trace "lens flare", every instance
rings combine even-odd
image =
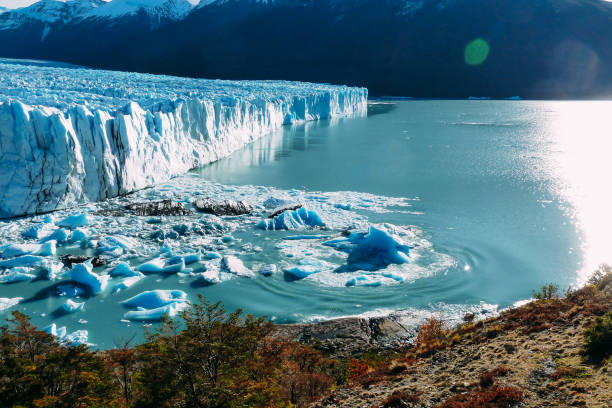
[[[490,50],[490,46],[485,40],[481,38],[477,38],[468,43],[465,49],[464,56],[466,64],[471,65],[479,65],[483,63],[487,58]]]

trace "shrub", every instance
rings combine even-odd
[[[612,311],[604,316],[597,318],[595,324],[584,332],[584,337],[585,339],[583,349],[584,354],[592,361],[598,363],[612,354]]]
[[[545,285],[538,291],[533,290],[533,297],[538,300],[546,300],[557,299],[559,296],[559,286],[553,283],[548,283],[550,284]]]
[[[436,407],[438,408],[508,408],[522,401],[523,399],[523,394],[521,390],[515,387],[492,387],[485,390],[476,392],[471,392],[454,395],[441,404]]]
[[[420,399],[419,395],[409,393],[405,392],[395,391],[388,397],[383,401],[382,406],[384,408],[401,408],[410,407],[415,404],[419,403]]]
[[[431,317],[429,321],[420,327],[415,345],[416,353],[423,354],[428,354],[436,350],[442,349],[448,347],[448,342],[449,330],[444,322],[433,317]]]
[[[479,381],[482,388],[487,388],[493,385],[495,381],[495,378],[505,376],[511,371],[508,368],[503,366],[500,366],[481,374]]]

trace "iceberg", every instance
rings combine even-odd
[[[268,265],[264,265],[259,269],[259,273],[264,276],[271,276],[275,274],[277,270],[277,266],[274,264],[266,264]]]
[[[302,279],[316,273],[323,272],[321,271],[332,269],[331,265],[328,263],[319,259],[310,257],[304,258],[299,260],[299,265],[290,266],[283,269],[285,273],[291,275],[289,276],[295,279]]]
[[[1,257],[6,259],[7,258],[13,258],[25,255],[54,256],[56,252],[56,241],[51,241],[46,243],[40,244],[12,244],[7,246],[2,249]]]
[[[62,310],[67,313],[72,313],[81,310],[83,310],[85,304],[84,302],[78,303],[80,302],[75,302],[70,299],[67,299],[65,303],[62,306]]]
[[[144,275],[138,271],[134,271],[127,263],[123,262],[119,263],[115,267],[110,270],[109,274],[114,277],[118,276],[127,277],[144,277]]]
[[[363,115],[367,109],[367,89],[333,85],[280,81],[227,81],[183,78],[35,64],[16,64],[3,60],[0,64],[0,144],[3,159],[0,166],[0,218],[47,212],[122,195],[167,181],[194,168],[227,156],[234,151],[283,125],[346,115]],[[79,214],[60,221],[58,226],[72,229],[88,225],[87,215]]]
[[[89,220],[86,214],[73,214],[60,221],[55,224],[61,227],[72,229],[75,229],[79,227],[88,226],[89,224]],[[2,136],[0,133],[0,137]]]
[[[351,232],[348,237],[324,242],[323,245],[335,248],[338,250],[349,253],[346,268],[350,270],[369,270],[369,271],[382,269],[391,264],[401,264],[409,262],[409,247],[396,233],[392,225],[385,224],[378,226],[371,225],[367,233],[361,232]]]
[[[371,278],[367,276],[361,275],[363,276],[358,276],[350,279],[346,282],[346,286],[348,287],[353,286],[361,286],[374,287],[381,286],[382,284],[381,280],[376,280]]]
[[[75,265],[69,273],[72,280],[89,288],[93,294],[98,294],[106,288],[110,275],[99,275],[93,271],[93,268],[90,261],[89,261]]]
[[[114,236],[107,236],[98,241],[98,246],[97,250],[98,254],[102,254],[114,256],[120,256],[126,251],[130,250],[137,246],[137,243],[134,239],[120,235],[116,235]]]
[[[32,267],[42,264],[45,258],[39,256],[33,255],[24,255],[16,258],[5,260],[0,260],[0,268],[4,268],[27,267]]]
[[[16,305],[22,301],[23,299],[22,297],[8,298],[6,298],[0,297],[0,311],[3,311],[11,307]]]
[[[126,312],[123,317],[127,320],[140,321],[160,321],[165,314],[169,317],[174,317],[180,312],[186,309],[190,305],[186,302],[174,302],[167,305],[152,309],[139,308],[138,310]]]
[[[236,257],[232,255],[228,255],[223,257],[221,264],[222,269],[230,273],[234,274],[238,276],[249,277],[254,277],[255,273],[245,266],[241,260]]]
[[[113,292],[119,292],[126,289],[130,287],[139,281],[145,276],[141,274],[141,276],[132,276],[121,279],[113,288]]]
[[[52,231],[53,227],[50,223],[38,223],[28,228],[21,233],[22,237],[28,239],[40,239],[44,237],[44,236]]]
[[[149,274],[154,273],[164,273],[168,274],[182,272],[185,268],[185,260],[181,257],[174,257],[167,260],[160,258],[155,258],[152,260],[142,264],[138,266],[137,270],[140,272]]]
[[[84,345],[87,346],[95,346],[88,341],[89,334],[87,330],[77,330],[73,332],[62,337],[62,342],[69,345],[74,346]]]
[[[308,227],[324,227],[325,224],[316,212],[303,207],[298,209],[285,211],[271,219],[264,219],[259,222],[256,227],[263,230],[289,230],[302,229]]]
[[[187,295],[184,291],[178,290],[154,290],[150,291],[146,291],[139,294],[122,302],[122,304],[128,307],[137,308],[153,309],[173,303],[178,302],[186,302]]]
[[[0,283],[14,283],[26,281],[30,281],[36,278],[38,276],[31,273],[33,269],[29,268],[25,268],[17,267],[19,268],[10,269],[0,274]]]
[[[58,229],[43,238],[40,242],[43,243],[51,241],[54,241],[58,243],[63,243],[67,241],[68,239],[68,234],[65,229],[59,228]]]
[[[59,327],[57,327],[56,323],[53,323],[41,330],[53,336],[57,337],[61,339],[65,336],[67,332],[67,328],[65,326]]]

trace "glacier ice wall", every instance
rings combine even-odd
[[[363,88],[280,81],[220,81],[60,67],[1,59],[0,67],[0,218],[39,213],[122,195],[161,182],[228,155],[235,150],[282,125],[343,115],[363,114],[367,108],[367,90]]]

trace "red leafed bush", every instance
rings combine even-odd
[[[523,400],[523,394],[521,390],[515,387],[492,387],[482,391],[465,393],[455,395],[441,404],[436,408],[509,408]]]

